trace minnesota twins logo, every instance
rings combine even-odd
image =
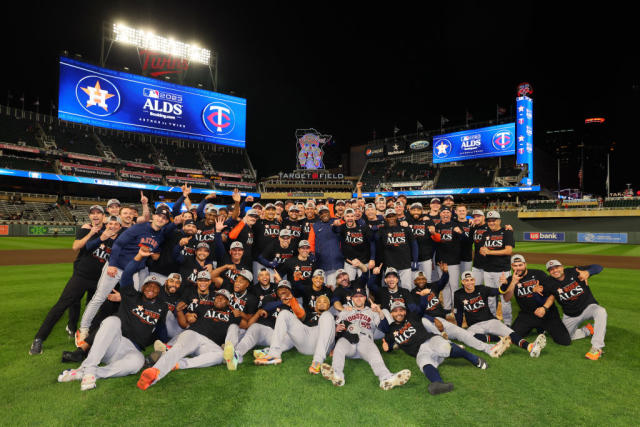
[[[233,130],[235,125],[235,118],[233,110],[227,105],[221,102],[211,102],[203,109],[202,118],[205,127],[212,133],[219,136],[230,134]]]
[[[437,157],[447,157],[451,152],[452,146],[450,141],[446,139],[442,139],[437,142],[434,146],[435,150],[436,150],[435,153]]]
[[[493,146],[498,150],[504,151],[508,149],[512,145],[513,137],[510,131],[503,130],[498,132],[493,136],[492,141]]]
[[[76,97],[80,105],[89,113],[96,116],[107,116],[116,112],[120,105],[121,98],[118,90],[116,86],[108,80],[97,76],[88,76],[81,79],[76,86]]]

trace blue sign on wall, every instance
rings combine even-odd
[[[392,196],[404,195],[408,197],[420,198],[427,197],[433,197],[449,195],[488,194],[523,192],[540,192],[540,185],[533,185],[535,186],[507,187],[490,187],[468,188],[453,188],[447,189],[425,190],[401,191],[372,192],[362,193],[362,197],[373,197],[380,195],[387,197]],[[358,197],[357,193],[352,193],[354,197]]]
[[[565,242],[565,232],[524,232],[523,237],[524,241],[552,242]]]
[[[533,179],[533,100],[526,96],[516,98],[516,106],[517,110],[516,125],[517,142],[516,159],[516,164],[524,164],[528,165],[528,175],[522,178],[521,184],[526,185],[532,185]]]
[[[580,243],[622,243],[626,244],[628,241],[628,233],[583,233],[579,232],[577,235],[577,241]]]
[[[199,89],[187,87],[127,73],[110,70],[66,58],[60,58],[60,76],[58,117],[64,120],[128,131],[141,132],[177,138],[194,140],[245,148],[246,130],[246,99]]]
[[[442,163],[456,161],[460,161],[479,158],[513,155],[515,152],[516,142],[515,123],[501,125],[477,129],[446,134],[434,137],[433,142],[433,163]]]

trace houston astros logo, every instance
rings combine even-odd
[[[452,147],[450,141],[446,139],[442,139],[437,142],[434,146],[436,150],[435,154],[436,154],[437,157],[446,157],[451,153],[451,149]]]
[[[203,109],[202,118],[205,127],[212,133],[216,135],[227,135],[233,131],[235,123],[235,118],[233,110],[227,105],[221,102],[211,102]]]
[[[120,95],[116,86],[108,80],[97,76],[87,76],[80,80],[76,86],[76,97],[80,105],[89,113],[96,116],[107,116],[116,112],[120,105]]]
[[[492,139],[492,143],[494,147],[498,150],[507,150],[511,145],[513,140],[511,131],[500,131],[495,134]]]

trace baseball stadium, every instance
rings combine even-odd
[[[609,166],[620,152],[609,117],[584,113],[575,127],[551,124],[549,85],[513,72],[514,85],[496,81],[490,90],[507,95],[481,102],[492,113],[478,120],[467,109],[461,118],[439,109],[431,126],[394,127],[392,136],[374,132],[348,143],[339,126],[319,121],[284,122],[285,140],[264,136],[277,110],[253,108],[262,102],[260,89],[233,92],[223,68],[240,57],[134,23],[102,17],[101,35],[90,50],[70,41],[51,41],[59,54],[43,66],[55,79],[50,109],[41,98],[26,101],[20,87],[9,87],[6,102],[0,102],[0,321],[3,425],[150,425],[174,421],[187,425],[568,425],[635,425],[640,414],[637,403],[640,314],[633,309],[640,301],[640,193]]]

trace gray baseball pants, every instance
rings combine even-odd
[[[393,374],[387,368],[377,347],[374,343],[372,339],[367,336],[359,335],[359,343],[353,344],[344,338],[340,338],[336,343],[333,354],[332,366],[335,376],[344,379],[344,371],[345,358],[359,358],[365,360],[370,366],[380,382],[391,378]]]
[[[572,340],[581,339],[587,337],[589,333],[586,327],[580,328],[578,330],[578,325],[585,320],[592,319],[594,320],[593,329],[594,327],[594,333],[591,342],[592,346],[598,349],[602,349],[605,345],[604,340],[606,332],[607,318],[607,313],[603,306],[595,304],[588,305],[579,316],[573,317],[563,315],[562,321],[566,328]]]
[[[179,335],[177,340],[173,346],[162,356],[154,366],[159,372],[154,384],[165,376],[178,365],[178,369],[200,368],[213,366],[222,363],[223,359],[223,349],[217,344],[203,335],[187,329]]]
[[[484,282],[486,287],[499,288],[500,286],[500,278],[503,272],[488,272],[484,271]],[[503,320],[506,325],[511,325],[512,321],[512,312],[511,301],[505,301],[504,296],[500,294],[500,298],[502,306],[502,314]],[[491,313],[495,316],[497,308],[497,301],[498,297],[489,297],[488,302]],[[509,271],[504,271],[505,277],[509,277]]]
[[[292,313],[288,311],[283,311],[278,315],[271,341],[269,355],[275,357],[281,357],[282,352],[288,350],[292,345],[301,353],[307,355],[313,355],[313,361],[319,363],[323,363],[335,339],[335,323],[334,318],[329,311],[323,313],[320,317],[317,326],[310,327],[304,324]]]

